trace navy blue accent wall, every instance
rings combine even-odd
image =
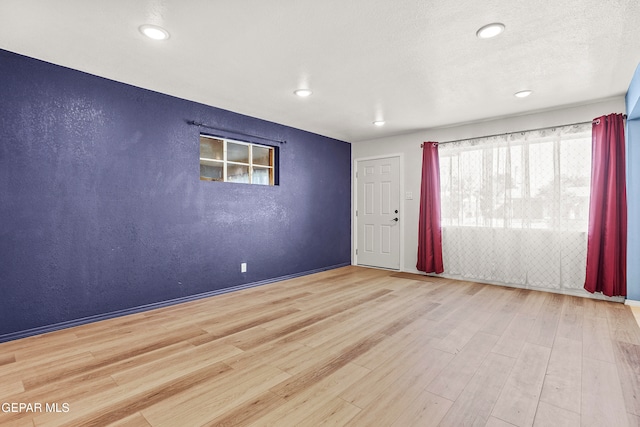
[[[265,280],[350,263],[351,148],[345,142],[127,85],[0,50],[0,336],[17,332]],[[286,145],[273,143],[279,150],[280,186],[270,187],[199,181],[199,128],[186,123],[190,120],[285,141]],[[264,144],[265,140],[242,137],[229,133],[227,137]],[[248,273],[240,273],[240,262],[248,262]]]

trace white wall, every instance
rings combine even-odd
[[[353,170],[356,161],[361,158],[401,154],[405,162],[400,176],[404,186],[401,190],[401,198],[403,199],[406,192],[413,192],[413,200],[401,200],[400,216],[404,232],[401,238],[401,271],[416,272],[417,250],[417,240],[422,154],[420,144],[425,141],[434,141],[441,142],[453,140],[480,137],[488,135],[521,131],[538,128],[555,126],[588,121],[605,114],[625,112],[625,97],[621,96],[589,104],[487,121],[444,128],[428,129],[411,134],[352,143]],[[355,242],[352,241],[352,259],[355,260]],[[355,224],[352,207],[352,228]],[[357,206],[356,200],[352,200],[352,206]],[[354,229],[351,235],[355,237]]]

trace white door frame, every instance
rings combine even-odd
[[[352,187],[353,191],[352,208],[352,265],[358,265],[357,259],[356,248],[358,242],[357,225],[358,219],[356,215],[356,210],[358,202],[357,185],[357,179],[356,175],[358,162],[360,161],[375,160],[395,157],[399,159],[399,211],[400,226],[399,237],[399,243],[400,262],[399,271],[405,271],[404,266],[404,255],[405,213],[404,180],[404,153],[394,153],[392,154],[373,156],[361,157],[353,159],[352,176]]]

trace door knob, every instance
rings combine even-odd
[[[399,220],[397,217],[392,220],[398,222],[398,220]]]

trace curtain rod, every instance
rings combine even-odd
[[[460,139],[441,142],[436,142],[435,144],[439,145],[469,140],[487,138],[502,136],[519,133],[531,132],[557,128],[562,127],[579,125],[588,124],[599,124],[599,120],[594,120],[561,125],[544,127],[519,131],[488,135],[484,136]],[[425,145],[423,143],[419,145],[421,148]],[[627,118],[626,114],[624,114],[623,119]]]
[[[280,140],[261,136],[252,134],[250,134],[239,131],[228,129],[211,126],[203,123],[191,120],[187,120],[187,124],[191,125],[205,128],[221,132],[226,132],[253,138],[256,138],[268,141],[282,144],[286,143],[286,140]],[[226,137],[221,135],[213,135],[215,136]]]

